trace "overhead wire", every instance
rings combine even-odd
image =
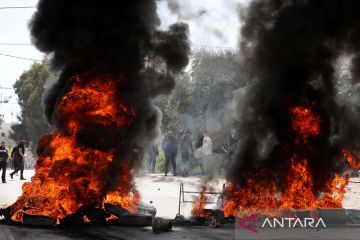
[[[31,58],[25,57],[17,56],[6,54],[0,53],[0,56],[2,56],[14,58],[25,60],[33,61],[37,62],[41,62],[41,60]]]
[[[36,8],[36,6],[10,6],[8,7],[0,7],[0,10],[17,9],[29,9]]]

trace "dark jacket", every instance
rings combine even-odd
[[[167,155],[176,155],[177,153],[177,141],[175,137],[171,135],[166,135],[164,139],[163,138],[162,148],[166,156]]]
[[[0,148],[0,160],[1,162],[5,162],[7,161],[9,157],[8,152],[5,148],[1,147]]]
[[[180,146],[181,152],[184,155],[188,155],[194,151],[191,138],[189,136],[185,135],[181,138]]]

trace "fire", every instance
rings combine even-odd
[[[119,195],[119,193],[117,192],[112,192],[107,194],[104,202],[107,203],[109,203],[115,205],[119,205],[123,208],[131,212],[135,212],[136,210],[136,205],[139,201],[140,197],[138,192],[135,191],[130,194],[127,194],[123,196]]]
[[[83,217],[83,221],[86,223],[90,223],[91,222],[89,218],[85,215]]]
[[[343,154],[345,158],[351,167],[351,168],[356,169],[360,169],[360,163],[356,157],[355,157],[353,153],[352,153],[348,150],[344,149],[343,152]]]
[[[321,121],[319,116],[315,115],[309,108],[301,106],[298,106],[291,108],[290,113],[291,113],[292,123],[292,127],[294,131],[302,137],[305,142],[306,142],[310,135],[311,136],[315,136],[320,134],[320,125]]]
[[[241,186],[229,181],[224,197],[224,212],[225,216],[238,215],[246,214],[245,210],[274,209],[305,209],[328,208],[338,208],[342,207],[342,202],[348,181],[348,176],[341,176],[335,174],[326,182],[323,192],[319,194],[314,190],[314,180],[312,170],[306,157],[309,137],[315,137],[320,135],[321,118],[310,108],[301,106],[297,106],[290,109],[291,123],[292,130],[295,134],[293,145],[296,152],[293,153],[286,166],[287,170],[285,176],[281,177],[278,173],[274,173],[264,167],[251,170],[246,174],[246,182]],[[358,166],[349,152],[344,152],[344,156],[352,167]],[[268,174],[272,174],[270,178],[266,177]]]
[[[111,213],[110,217],[106,218],[106,221],[110,222],[111,221],[118,220],[119,218],[112,214]]]
[[[205,211],[205,207],[207,199],[205,192],[206,192],[206,188],[205,183],[202,187],[202,190],[199,197],[194,199],[196,200],[195,201],[193,207],[191,211],[191,216],[196,217],[210,217],[211,215],[211,213]]]
[[[137,157],[136,153],[120,155],[124,151],[114,144],[108,149],[101,146],[97,148],[91,147],[87,144],[81,144],[81,134],[90,132],[89,136],[85,136],[85,141],[95,141],[99,144],[107,140],[106,131],[114,131],[121,136],[136,118],[136,108],[127,105],[123,102],[119,101],[117,89],[123,80],[124,76],[114,77],[109,76],[95,77],[89,73],[71,77],[71,87],[58,103],[56,114],[64,120],[60,124],[61,128],[50,135],[45,136],[39,141],[38,156],[35,174],[31,182],[23,184],[23,193],[11,208],[12,220],[21,222],[23,213],[34,215],[48,216],[59,220],[74,213],[81,207],[85,205],[97,207],[103,206],[104,201],[118,204],[127,209],[132,209],[139,200],[139,195],[133,188],[131,172],[133,162]],[[109,177],[109,169],[118,173],[119,177]],[[114,164],[114,159],[119,157],[123,157],[120,164]],[[99,137],[96,132],[89,131],[94,127],[103,134]],[[110,193],[108,189],[113,189]]]
[[[328,181],[326,184],[326,190],[322,197],[320,204],[319,202],[319,207],[326,208],[341,208],[342,206],[342,202],[344,197],[345,191],[345,189],[348,183],[348,176],[340,177],[340,176],[336,174],[332,181]]]
[[[286,185],[281,188],[272,181],[268,183],[265,183],[259,180],[255,181],[253,179],[249,179],[248,184],[241,188],[235,186],[234,184],[230,183],[225,193],[224,212],[225,216],[238,215],[242,215],[239,213],[244,213],[242,209],[258,210],[259,209],[314,209],[319,207],[322,208],[339,208],[342,206],[342,202],[348,181],[348,176],[340,177],[339,175],[335,175],[332,181],[327,183],[325,192],[318,198],[313,191],[313,180],[308,168],[306,160],[298,161],[292,160],[290,168],[285,181]]]
[[[295,155],[291,161],[291,163],[289,171],[284,182],[285,186],[280,199],[281,204],[280,207],[283,208],[294,208],[298,209],[303,208],[316,208],[317,202],[315,195],[313,193],[313,181],[312,176],[309,171],[308,164],[307,160],[298,159]]]

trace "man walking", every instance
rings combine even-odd
[[[13,179],[13,175],[19,171],[20,171],[20,180],[26,180],[23,176],[24,169],[25,155],[25,138],[21,138],[20,142],[19,143],[16,148],[17,148],[13,155],[13,160],[15,165],[15,169],[10,175],[11,179]]]
[[[163,141],[162,146],[165,156],[165,176],[167,176],[169,164],[171,162],[173,169],[173,175],[175,176],[177,175],[176,170],[176,166],[177,146],[177,141],[173,133],[172,132],[168,132]]]
[[[8,151],[6,149],[5,143],[6,142],[2,141],[0,147],[0,171],[2,171],[2,183],[6,183],[6,173],[7,161],[9,158]]]
[[[190,158],[194,151],[194,150],[191,138],[191,132],[188,130],[182,137],[180,142],[180,146],[182,161],[182,176],[188,176],[189,172],[190,164]]]

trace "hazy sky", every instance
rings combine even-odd
[[[158,2],[158,12],[162,21],[161,29],[169,25],[178,21],[183,21],[188,23],[190,27],[190,40],[194,49],[204,46],[211,49],[213,47],[231,47],[235,48],[237,45],[240,26],[238,18],[237,7],[239,3],[247,2],[247,0],[177,0],[168,0],[168,2],[162,0]],[[5,54],[41,60],[44,55],[32,46],[18,46],[20,45],[9,46],[1,45],[1,43],[31,43],[28,28],[28,23],[36,8],[30,9],[1,9],[1,7],[28,6],[36,6],[38,0],[0,0],[0,54]],[[0,55],[0,87],[12,87],[23,71],[29,68],[33,62],[31,61],[7,57]],[[7,96],[12,96],[11,100],[9,104],[0,104],[0,114],[4,114],[4,117],[7,122],[16,121],[16,116],[20,110],[17,104],[16,96],[12,90],[6,90],[0,89],[0,95]]]

